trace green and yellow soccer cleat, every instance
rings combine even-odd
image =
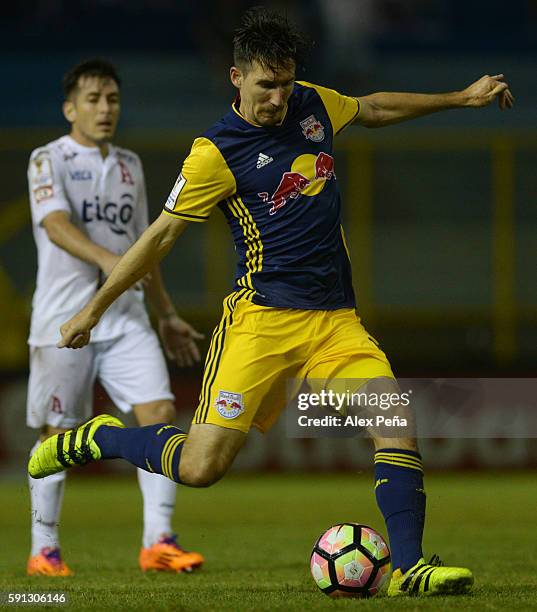
[[[101,451],[93,440],[96,430],[102,425],[124,427],[123,423],[118,419],[109,415],[99,415],[76,427],[63,433],[54,435],[46,439],[31,456],[28,466],[28,473],[34,478],[43,478],[67,469],[76,465],[84,465],[90,462],[101,458]]]
[[[457,567],[444,567],[436,554],[429,563],[425,563],[424,558],[420,559],[416,565],[411,568],[404,574],[398,569],[394,571],[388,589],[388,596],[392,597],[409,596],[419,596],[442,595],[463,594],[469,591],[473,583],[473,575],[469,569]]]

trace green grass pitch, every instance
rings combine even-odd
[[[24,481],[0,482],[1,502],[0,591],[30,592],[65,589],[70,596],[69,610],[164,610],[301,611],[346,609],[361,610],[537,610],[536,508],[537,490],[534,474],[430,474],[426,479],[428,498],[428,518],[425,537],[425,554],[439,553],[446,563],[471,566],[477,580],[472,594],[464,597],[392,600],[382,594],[370,600],[331,600],[317,590],[310,575],[308,561],[313,542],[322,531],[340,520],[367,523],[385,533],[383,521],[375,505],[370,472],[351,475],[277,475],[231,476],[207,490],[179,489],[175,523],[182,543],[203,553],[208,561],[203,569],[193,574],[142,574],[136,566],[141,534],[141,500],[135,478],[88,477],[80,472],[68,476],[61,531],[64,557],[76,572],[75,577],[63,579],[28,578],[24,572],[29,543],[28,495]]]

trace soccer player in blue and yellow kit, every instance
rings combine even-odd
[[[36,478],[96,459],[123,458],[146,470],[163,474],[179,483],[197,487],[208,486],[223,477],[241,447],[252,424],[263,432],[270,428],[285,405],[287,379],[368,379],[388,393],[398,389],[387,357],[367,334],[356,313],[350,266],[341,219],[341,203],[332,150],[334,137],[351,124],[376,128],[449,108],[486,106],[497,99],[501,108],[511,107],[514,100],[502,75],[483,77],[462,91],[444,94],[379,93],[357,98],[295,79],[296,59],[304,40],[282,16],[254,8],[246,14],[234,40],[234,64],[229,75],[239,94],[229,113],[196,140],[160,216],[121,259],[102,288],[80,313],[62,326],[62,347],[79,348],[85,345],[104,311],[119,295],[157,265],[189,223],[206,221],[217,205],[229,223],[239,257],[235,288],[224,301],[224,314],[213,335],[206,361],[198,410],[188,434],[170,425],[126,429],[116,418],[102,415],[71,431],[47,440],[30,459],[29,473]],[[391,596],[465,592],[474,580],[470,570],[424,563],[421,546],[425,514],[422,463],[415,437],[386,438],[374,431],[376,498],[387,524],[394,570],[388,592]]]

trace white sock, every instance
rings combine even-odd
[[[40,479],[28,478],[31,500],[31,532],[32,536],[31,555],[35,557],[44,547],[59,548],[59,538],[58,529],[65,482],[67,472],[63,471]],[[31,454],[37,449],[41,442],[39,440],[32,449]]]
[[[139,468],[137,470],[139,483],[143,498],[144,519],[143,538],[143,547],[148,548],[158,541],[163,534],[172,534],[171,520],[175,506],[177,484],[165,477],[159,474],[153,474]]]

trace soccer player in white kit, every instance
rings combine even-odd
[[[93,383],[97,377],[117,407],[124,412],[133,411],[140,426],[174,422],[175,412],[166,363],[157,337],[150,324],[144,303],[144,290],[140,287],[129,290],[109,309],[94,333],[91,344],[79,352],[56,349],[60,324],[81,309],[94,293],[122,255],[137,239],[149,224],[144,175],[140,159],[134,152],[111,145],[120,112],[119,78],[113,65],[97,58],[75,66],[64,77],[64,116],[71,125],[71,133],[33,151],[30,160],[28,176],[33,229],[38,255],[38,270],[30,330],[30,373],[27,407],[27,424],[43,432],[32,451],[47,437],[71,428],[92,416]],[[177,485],[160,475],[137,470],[143,499],[144,515],[143,543],[138,561],[142,570],[184,571],[199,566],[205,561],[199,553],[184,551],[177,543],[171,524]],[[66,473],[62,472],[40,480],[29,478],[32,512],[32,548],[27,567],[28,574],[67,575],[72,573],[60,555],[58,525]],[[196,341],[203,337],[178,316],[156,269],[145,281],[145,295],[158,321],[160,335],[167,354],[181,366],[200,361]]]

